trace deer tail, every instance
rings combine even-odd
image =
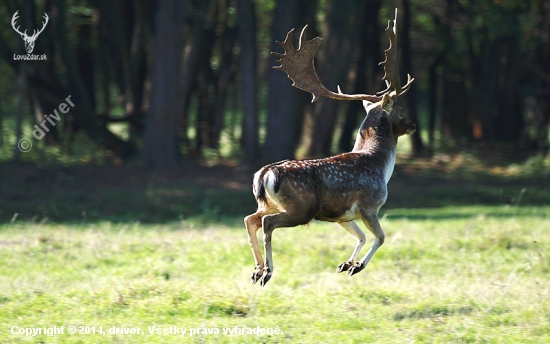
[[[279,191],[281,183],[280,174],[280,169],[274,164],[270,165],[266,166],[257,172],[254,177],[253,186],[253,192],[255,197],[258,202],[268,203],[266,192],[273,196]]]
[[[260,202],[267,203],[267,201],[264,182],[264,176],[265,172],[263,168],[255,174],[253,182],[253,193],[257,201]]]

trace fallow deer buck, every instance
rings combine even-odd
[[[387,185],[394,168],[398,136],[414,133],[416,125],[402,116],[402,110],[394,104],[397,98],[407,92],[413,80],[409,74],[407,84],[401,88],[399,77],[396,49],[397,38],[396,34],[397,10],[395,20],[389,22],[386,31],[391,46],[385,51],[385,61],[380,63],[384,66],[387,89],[375,95],[355,94],[343,94],[340,89],[335,93],[326,89],[317,76],[314,65],[314,56],[322,41],[319,37],[304,42],[306,27],[302,30],[297,51],[292,44],[293,29],[288,33],[284,42],[278,42],[285,50],[284,54],[272,53],[280,58],[280,66],[272,67],[284,71],[293,82],[293,86],[313,94],[313,102],[322,97],[340,100],[362,100],[367,114],[359,129],[353,151],[322,159],[294,161],[287,160],[263,166],[254,176],[253,192],[258,204],[258,210],[244,219],[255,262],[255,269],[251,275],[252,284],[259,280],[262,287],[268,282],[274,270],[272,255],[271,239],[273,230],[282,227],[292,227],[308,223],[313,219],[338,223],[345,230],[357,239],[356,245],[349,259],[338,266],[337,272],[347,271],[349,277],[364,269],[378,248],[383,244],[385,236],[378,219],[378,211],[387,199]],[[366,236],[356,223],[359,218],[375,237],[371,249],[357,262],[358,255],[366,240]],[[256,233],[261,226],[263,230],[263,241],[266,260],[262,259]]]

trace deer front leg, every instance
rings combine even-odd
[[[354,265],[358,255],[366,240],[366,237],[364,233],[354,221],[349,221],[347,222],[339,222],[338,224],[345,230],[357,239],[355,247],[353,252],[349,259],[345,262],[337,266],[337,272],[340,273],[344,271],[347,271]]]
[[[383,244],[385,239],[385,235],[379,223],[377,214],[372,215],[363,216],[362,220],[365,225],[371,232],[375,237],[374,241],[371,248],[367,253],[362,259],[351,266],[348,271],[348,276],[351,276],[359,272],[364,269],[379,247]]]
[[[264,267],[263,259],[261,254],[257,237],[257,231],[261,226],[262,220],[262,214],[257,212],[248,216],[244,218],[245,225],[247,230],[249,243],[254,257],[255,264],[255,268],[251,276],[251,281],[254,285],[261,278],[263,273]]]

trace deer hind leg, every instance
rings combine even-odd
[[[282,213],[264,216],[262,220],[264,248],[266,260],[265,264],[264,264],[262,276],[260,280],[260,285],[263,286],[268,282],[272,275],[274,268],[272,254],[272,247],[271,243],[272,233],[274,229],[282,227],[293,227],[299,225],[308,223],[312,218],[304,215],[297,215],[292,213],[282,212]]]
[[[364,233],[354,221],[348,221],[346,222],[339,222],[338,224],[345,230],[357,239],[355,247],[353,252],[349,259],[345,262],[337,266],[337,272],[340,273],[344,271],[348,271],[355,263],[358,255],[366,240],[366,237]]]
[[[359,262],[355,262],[354,265],[349,268],[348,272],[348,276],[351,276],[359,272],[364,269],[379,247],[383,244],[385,239],[385,235],[379,223],[377,214],[370,215],[362,216],[362,221],[369,230],[375,237],[374,241],[370,249],[366,254]]]
[[[257,237],[257,230],[261,227],[262,223],[262,214],[259,212],[257,212],[248,216],[244,218],[245,225],[247,230],[249,243],[254,257],[255,264],[255,268],[251,276],[251,280],[253,284],[257,282],[262,276],[264,266],[263,259],[261,254]]]

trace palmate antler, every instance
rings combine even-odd
[[[394,21],[389,20],[386,32],[390,42],[390,46],[385,52],[385,61],[380,63],[384,68],[385,74],[383,78],[388,83],[388,88],[377,95],[357,94],[343,94],[338,86],[338,93],[332,92],[325,87],[320,80],[316,72],[314,64],[314,57],[323,39],[318,36],[309,41],[304,40],[307,24],[303,29],[300,36],[298,49],[295,49],[292,44],[293,29],[289,31],[284,42],[278,42],[283,48],[285,52],[284,54],[273,52],[271,53],[281,59],[277,60],[281,65],[272,67],[272,68],[284,71],[293,82],[292,86],[296,87],[312,94],[313,96],[312,103],[321,97],[325,97],[338,100],[365,100],[373,102],[378,102],[380,101],[393,103],[393,101],[407,92],[414,79],[408,76],[408,81],[406,85],[401,87],[400,83],[396,49],[397,45],[396,27],[397,21],[397,8]],[[391,87],[395,89],[390,92]]]
[[[277,41],[285,50],[284,54],[273,52],[271,53],[281,59],[276,61],[282,64],[271,68],[283,70],[293,82],[293,86],[303,90],[313,95],[312,103],[322,97],[326,97],[339,100],[368,100],[374,102],[380,101],[383,97],[374,95],[358,94],[352,95],[344,94],[338,89],[339,93],[335,93],[327,89],[320,80],[316,72],[314,64],[314,57],[323,39],[318,36],[308,41],[304,41],[305,33],[307,29],[307,24],[301,32],[298,49],[294,49],[292,43],[293,29],[288,32],[284,42]]]

